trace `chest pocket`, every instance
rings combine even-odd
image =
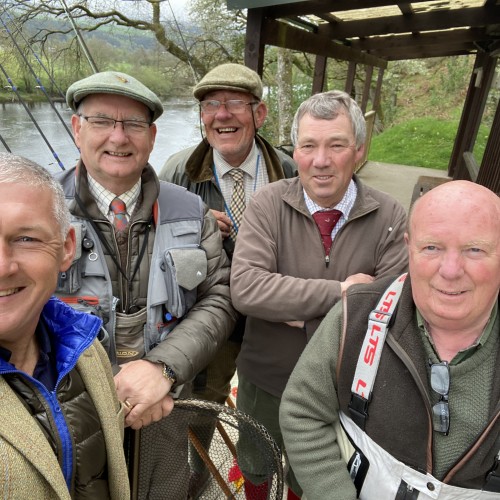
[[[180,318],[195,304],[197,296],[197,286],[203,282],[207,275],[207,269],[208,265],[205,251],[199,245],[193,244],[169,249],[167,249],[163,254],[160,268],[163,273],[168,299],[166,305],[167,311],[174,317]]]

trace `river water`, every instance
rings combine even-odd
[[[167,158],[172,154],[182,149],[198,143],[201,139],[199,125],[198,109],[193,101],[170,100],[164,103],[165,110],[162,116],[156,121],[158,130],[154,149],[150,158],[150,162],[156,170],[160,170]],[[0,104],[0,136],[13,153],[24,156],[38,163],[54,173],[61,169],[54,156],[39,132],[22,104],[16,103]],[[70,120],[72,112],[64,103],[55,103],[55,108],[61,117],[62,121],[49,103],[38,103],[30,105],[29,110],[61,162],[66,169],[71,168],[76,162],[79,156],[78,150],[63,123],[71,130]],[[7,151],[4,145],[0,139],[0,151]]]

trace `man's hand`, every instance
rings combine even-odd
[[[342,293],[346,291],[350,286],[354,284],[369,283],[373,282],[375,279],[375,277],[366,274],[360,273],[349,276],[344,282],[341,282],[341,291]]]
[[[211,209],[212,213],[216,219],[223,238],[224,239],[229,236],[231,227],[232,227],[232,223],[230,219],[226,213]]]
[[[162,375],[163,367],[162,363],[155,363],[145,360],[136,360],[121,365],[121,370],[114,378],[118,399],[123,402],[129,411],[125,419],[125,425],[138,429],[162,418],[169,415],[173,408],[174,403],[172,397],[168,396],[172,383]]]

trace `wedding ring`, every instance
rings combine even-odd
[[[129,410],[130,412],[133,408],[133,406],[128,400],[124,400],[126,401],[123,401],[123,403]]]

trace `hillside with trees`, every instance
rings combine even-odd
[[[48,92],[57,95],[56,86],[64,90],[74,81],[97,70],[119,70],[138,77],[164,99],[175,97],[189,97],[192,87],[207,70],[223,62],[243,62],[245,11],[227,11],[225,0],[189,0],[188,20],[178,22],[168,8],[168,3],[149,0],[134,3],[133,9],[127,2],[101,0],[91,8],[86,0],[73,2],[66,13],[63,2],[40,0],[28,3],[21,0],[11,0],[0,14],[3,28],[0,35],[1,85],[0,100],[8,101],[15,100],[7,78],[17,86],[19,91],[27,100],[45,99],[32,72],[37,74]],[[377,153],[377,145],[383,136],[399,127],[406,126],[395,140],[400,142],[406,138],[412,148],[418,147],[419,141],[412,129],[413,120],[425,120],[414,125],[425,130],[437,128],[437,136],[446,142],[449,134],[454,135],[462,109],[473,63],[473,57],[459,57],[391,62],[384,76],[381,104],[377,112],[376,133],[370,158],[389,162],[385,153],[402,149],[389,144],[385,152]],[[263,77],[270,114],[262,132],[275,144],[288,143],[291,119],[299,103],[310,95],[315,59],[306,54],[268,47]],[[330,60],[328,67],[327,89],[343,88],[347,70],[346,62]],[[495,109],[497,97],[493,96],[485,114],[485,127],[480,134],[487,135],[491,109]],[[361,95],[364,82],[362,71],[355,85],[356,92]],[[431,158],[429,162],[443,168],[443,161]],[[443,150],[438,141],[432,149]],[[46,70],[42,70],[39,59]]]

